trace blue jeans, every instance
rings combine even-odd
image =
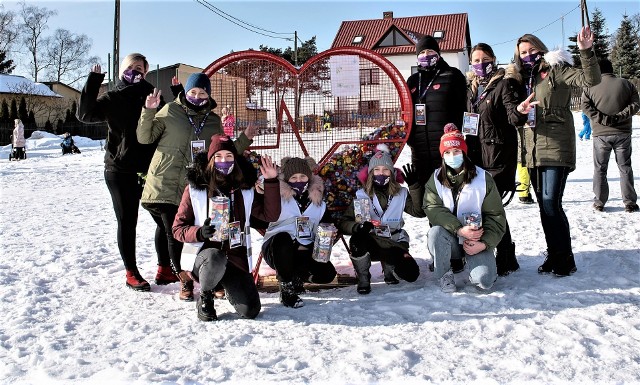
[[[427,242],[428,249],[434,262],[434,276],[439,280],[451,267],[450,260],[464,258],[466,262],[466,269],[469,274],[469,282],[485,290],[491,288],[497,277],[497,272],[496,261],[493,249],[488,249],[472,256],[466,255],[457,237],[441,226],[434,226],[428,231]]]
[[[543,166],[529,169],[531,181],[538,203],[540,211],[541,223],[544,232],[547,245],[547,250],[550,254],[553,253],[563,254],[571,252],[571,238],[569,224],[568,220],[562,206],[562,200],[567,178],[569,173],[569,167],[553,166]]]

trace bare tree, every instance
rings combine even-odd
[[[11,94],[13,94],[13,99],[18,103],[23,97],[25,101],[25,107],[27,111],[33,111],[35,115],[40,116],[46,114],[49,116],[64,116],[65,109],[69,107],[69,102],[64,100],[64,98],[48,96],[48,93],[41,89],[33,83],[27,82],[23,82],[14,84],[8,87]]]
[[[82,79],[86,76],[86,69],[93,63],[99,63],[101,58],[88,56],[91,48],[91,40],[84,34],[75,34],[65,29],[57,29],[53,35],[45,40],[46,47],[44,59],[47,64],[47,69],[48,79],[72,85]]]
[[[0,52],[9,52],[19,37],[19,29],[15,21],[16,16],[13,12],[4,10],[4,5],[0,4]]]
[[[48,28],[47,23],[50,17],[56,15],[57,12],[46,8],[42,8],[32,5],[28,5],[23,1],[21,4],[20,16],[22,20],[23,38],[22,40],[30,55],[30,70],[35,82],[38,82],[38,75],[47,65],[46,61],[40,61],[43,51],[40,46],[44,39],[42,35],[44,30]]]

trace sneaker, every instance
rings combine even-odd
[[[155,277],[155,283],[158,285],[167,285],[175,282],[179,282],[180,280],[176,274],[175,275],[170,266],[158,266],[157,273]]]
[[[519,199],[520,203],[525,204],[533,204],[536,202],[532,199],[531,195],[529,195],[525,197],[519,197]]]
[[[150,284],[145,280],[141,276],[137,270],[133,271],[134,270],[126,270],[126,286],[135,291],[150,291]]]
[[[604,210],[604,206],[598,203],[594,203],[593,206],[594,210],[599,212],[603,212]]]
[[[300,297],[295,293],[294,284],[291,282],[279,282],[280,290],[280,301],[284,306],[294,308],[299,308],[304,306],[304,303]]]
[[[634,203],[630,203],[630,204],[625,205],[625,212],[626,212],[630,213],[639,211],[639,207],[638,204]]]
[[[178,276],[180,280],[181,284],[179,295],[179,299],[183,301],[193,301],[194,297],[193,293],[194,283],[192,279],[186,271],[181,271]]]
[[[455,283],[455,278],[453,273],[452,270],[448,270],[440,279],[440,287],[443,292],[448,293],[452,293],[456,291],[457,289]]]

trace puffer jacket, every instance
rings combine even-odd
[[[517,112],[517,106],[522,99],[521,90],[521,78],[517,72],[498,69],[485,86],[484,90],[481,94],[482,99],[478,101],[478,90],[481,79],[473,72],[468,72],[467,110],[479,114],[478,135],[466,135],[465,140],[468,146],[468,156],[474,164],[480,166],[491,174],[500,192],[514,191],[518,152],[517,134],[516,127],[525,123],[527,115]]]
[[[204,140],[207,149],[210,144],[210,140],[213,134],[223,134],[220,117],[206,107],[198,112],[187,107],[183,92],[172,102],[168,103],[158,112],[153,109],[143,108],[137,128],[137,138],[140,143],[152,143],[157,141],[157,147],[150,164],[141,200],[144,207],[157,203],[179,205],[186,185],[187,166],[191,161],[191,142],[195,140]],[[236,151],[241,154],[248,148],[251,142],[243,133],[235,142]],[[195,130],[188,119],[187,114],[192,118],[194,124],[199,125],[207,112],[209,115],[199,136],[196,137]]]
[[[491,175],[487,171],[486,176],[486,194],[481,209],[483,234],[480,240],[487,245],[487,249],[495,248],[502,238],[506,228],[506,215],[502,203],[501,197]],[[455,214],[450,211],[445,205],[437,190],[434,173],[426,184],[425,189],[426,189],[423,202],[423,208],[429,221],[432,226],[442,226],[452,234],[455,235],[462,226],[460,221]],[[454,174],[452,170],[447,167],[447,177],[453,186],[453,196],[457,196],[456,191],[461,188],[464,178],[464,170],[458,174]]]
[[[144,79],[134,84],[128,84],[119,79],[116,83],[115,90],[110,91],[98,97],[99,89],[105,75],[91,72],[88,77],[80,97],[77,114],[77,118],[81,121],[87,123],[107,122],[108,132],[105,147],[105,170],[112,172],[135,173],[146,173],[156,147],[154,143],[142,144],[136,139],[136,130],[140,116],[140,111],[143,107],[147,96],[153,92],[154,87]]]
[[[410,91],[413,104],[424,103],[426,112],[426,125],[413,125],[410,135],[407,142],[412,151],[412,161],[417,166],[422,184],[426,183],[430,175],[441,163],[439,149],[440,139],[444,132],[444,126],[448,123],[453,123],[460,128],[463,120],[463,114],[466,110],[466,80],[463,74],[456,68],[449,66],[441,57],[434,68],[427,70],[421,70],[407,78],[407,85]],[[420,97],[432,80],[433,80],[424,97]]]
[[[569,52],[557,50],[546,53],[540,64],[531,69],[533,90],[536,94],[532,100],[541,102],[536,106],[536,126],[532,129],[526,127],[523,131],[523,165],[529,168],[544,166],[555,166],[568,167],[571,172],[576,168],[576,155],[575,130],[572,112],[570,111],[571,91],[572,87],[590,87],[600,83],[600,71],[593,49],[580,50],[582,69],[577,69],[568,64],[573,60]],[[521,72],[524,86],[529,75],[527,68]],[[522,96],[527,96],[525,91]]]
[[[22,122],[21,122],[14,128],[13,133],[13,139],[12,137],[13,145],[16,148],[26,147],[26,141],[24,135],[24,126]]]

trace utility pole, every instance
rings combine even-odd
[[[562,48],[564,51],[565,45],[565,39],[564,22],[564,16],[561,17],[562,33]]]
[[[115,80],[119,75],[119,47],[120,25],[120,0],[115,0],[114,26],[114,32],[113,55],[113,76]]]
[[[294,65],[297,69],[298,66],[297,53],[297,31],[294,31]]]

